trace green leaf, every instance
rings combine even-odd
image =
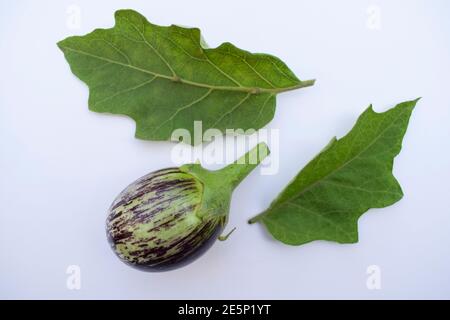
[[[274,116],[277,93],[313,85],[313,80],[301,81],[276,57],[265,54],[253,54],[240,49],[229,43],[225,43],[214,49],[206,48],[203,44],[199,29],[174,26],[164,27],[151,24],[140,14],[131,10],[120,10],[115,13],[115,26],[110,29],[97,29],[84,36],[73,36],[59,42],[58,46],[64,53],[73,73],[90,87],[89,109],[97,112],[128,115],[136,122],[136,138],[148,140],[169,140],[174,129],[185,128],[193,135],[195,121],[202,121],[203,130],[210,128],[216,128],[223,132],[227,129],[259,129],[268,123]]]
[[[360,216],[371,208],[382,208],[393,204],[401,199],[403,195],[400,185],[392,173],[393,159],[400,151],[411,113],[418,100],[402,103],[383,113],[375,113],[371,106],[361,115],[353,129],[345,136],[338,140],[334,139],[298,174],[272,203],[269,208],[249,221],[251,223],[262,222],[275,239],[290,245],[300,245],[316,240],[325,240],[343,243],[354,243],[358,241],[357,223]]]

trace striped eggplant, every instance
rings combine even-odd
[[[166,271],[181,267],[193,261],[204,253],[217,239],[224,240],[230,235],[221,236],[228,219],[231,196],[234,189],[258,164],[269,152],[265,144],[261,143],[235,162],[220,170],[210,171],[203,168],[198,164],[190,164],[179,167],[160,170],[146,175],[134,182],[122,191],[111,205],[106,223],[107,236],[113,250],[121,260],[130,265],[144,271]]]

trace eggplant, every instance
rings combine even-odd
[[[232,192],[236,187],[260,162],[270,152],[265,144],[261,143],[235,162],[220,170],[212,171],[205,169],[198,163],[184,165],[178,168],[169,168],[153,172],[142,177],[128,186],[119,194],[110,207],[106,223],[107,238],[115,254],[125,263],[140,270],[152,272],[167,271],[182,267],[194,261],[210,248],[216,240],[225,240],[234,229],[227,235],[221,236],[227,223]]]

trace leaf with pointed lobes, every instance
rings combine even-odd
[[[120,10],[115,13],[115,26],[109,29],[97,29],[87,35],[68,37],[58,43],[75,75],[88,85],[90,91],[88,104],[91,111],[103,113],[121,114],[131,117],[136,123],[135,137],[146,140],[170,140],[172,132],[179,128],[187,129],[193,135],[193,121],[202,121],[204,130],[215,127],[225,134],[226,129],[258,129],[266,125],[274,116],[277,94],[283,92],[313,85],[315,80],[300,81],[282,61],[273,56],[265,54],[254,54],[240,49],[229,43],[224,43],[216,48],[206,48],[198,28],[186,28],[174,25],[166,27],[153,24],[147,21],[145,17],[133,10]]]
[[[297,175],[270,205],[268,209],[250,220],[250,223],[261,222],[275,239],[290,245],[300,245],[316,240],[326,240],[341,243],[354,243],[358,241],[358,232],[357,223],[360,216],[371,208],[382,208],[393,204],[401,199],[403,195],[402,189],[392,173],[394,157],[399,154],[411,114],[418,100],[401,103],[384,113],[375,113],[371,106],[360,116],[356,124],[348,134],[339,140],[335,138],[310,162]]]

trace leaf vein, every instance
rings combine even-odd
[[[224,114],[216,121],[212,124],[211,128],[214,128],[219,122],[223,120],[223,118],[235,111],[238,107],[244,103],[250,96],[250,94],[249,92],[246,96],[235,105],[227,112]]]
[[[143,82],[139,84],[129,88],[119,91],[115,93],[110,96],[104,98],[99,101],[98,101],[93,105],[94,107],[117,96],[134,90],[146,85],[154,81],[157,77],[155,75],[154,77]]]
[[[290,202],[289,204],[311,213],[317,216],[328,223],[333,226],[342,233],[347,236],[351,236],[351,232],[349,232],[341,227],[341,226],[331,219],[327,217],[323,214],[318,211],[315,211],[300,205],[296,203]],[[335,211],[331,211],[328,213],[335,212],[342,212],[344,211],[336,210]]]
[[[290,203],[291,201],[300,197],[315,186],[321,183],[332,176],[337,172],[342,169],[348,165],[366,151],[374,144],[379,140],[381,136],[383,136],[385,132],[391,128],[395,123],[405,113],[403,109],[396,118],[392,120],[390,124],[383,129],[377,137],[375,137],[373,141],[365,146],[365,147],[350,159],[345,162],[341,165],[323,177],[315,181],[311,184],[295,195],[285,201],[285,202]],[[278,204],[273,207],[277,207],[283,204],[281,203]],[[267,214],[268,211],[266,211],[261,215]]]
[[[153,130],[152,134],[154,134],[164,125],[168,122],[172,120],[177,114],[183,110],[187,109],[200,102],[207,98],[211,93],[213,90],[214,89],[209,89],[206,93],[199,98],[186,105],[183,106],[177,109],[175,113],[173,114],[167,119],[160,124],[157,128]]]

